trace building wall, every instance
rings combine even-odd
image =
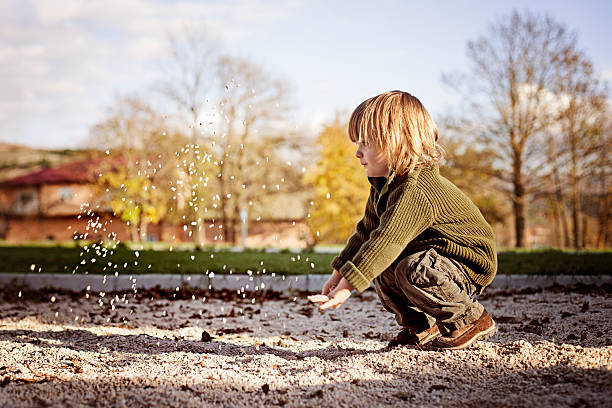
[[[15,188],[0,187],[0,212],[6,214],[8,213],[12,206],[14,201],[15,193]]]
[[[293,248],[302,248],[306,246],[309,232],[305,220],[297,221],[270,221],[250,222],[248,230],[247,247],[270,247]],[[241,245],[240,238],[236,245]]]
[[[96,203],[91,201],[95,197],[93,187],[89,185],[79,184],[61,184],[57,185],[44,185],[40,186],[39,194],[40,208],[41,213],[47,216],[63,216],[79,214],[83,203],[87,203],[93,208]]]
[[[7,219],[8,226],[5,239],[10,242],[22,242],[48,240],[65,241],[73,240],[75,236],[90,240],[108,239],[110,233],[114,233],[117,239],[123,242],[131,240],[129,227],[118,218],[107,215],[91,218],[72,216],[44,217],[12,217]],[[305,247],[308,230],[304,221],[256,221],[250,223],[246,245],[250,247]],[[183,227],[165,224],[150,224],[147,229],[147,240],[152,241],[179,242],[191,242],[188,231],[184,231]],[[222,240],[215,240],[214,236],[220,235],[222,231],[217,225],[213,228],[207,228],[205,244],[224,244]],[[243,245],[240,237],[235,245]]]
[[[256,221],[252,220],[248,223],[246,247],[278,247],[282,248],[289,247],[305,247],[308,235],[308,229],[304,220],[290,221],[283,220],[279,221],[270,220],[268,221]],[[189,230],[185,231],[181,225],[174,226],[166,224],[161,224],[157,225],[149,225],[147,235],[153,237],[157,240],[168,242],[190,242]],[[222,236],[223,231],[218,224],[213,224],[211,220],[206,220],[205,225],[206,229],[205,234],[205,244],[226,244],[218,237]],[[244,245],[241,235],[241,231],[238,231],[235,245],[240,246]]]
[[[29,186],[0,187],[0,238],[12,242],[21,242],[47,240],[68,241],[78,238],[92,240],[107,239],[112,232],[121,241],[131,241],[131,228],[118,218],[111,215],[111,210],[107,208],[97,208],[99,194],[94,185],[67,183]],[[304,221],[266,220],[249,220],[248,225],[247,247],[306,247],[308,230]],[[186,230],[182,225],[158,224],[149,224],[142,239],[147,241],[186,242],[192,241],[189,226]],[[205,244],[226,244],[220,239],[224,231],[217,221],[205,220]],[[89,208],[103,214],[99,217],[88,218],[86,214]],[[236,245],[244,245],[240,231],[237,231]],[[275,210],[276,215],[281,212]]]
[[[22,187],[0,187],[0,213],[6,214],[23,215],[35,215],[39,213],[40,209],[40,199],[39,188],[36,186],[26,186]]]
[[[94,240],[107,237],[113,231],[119,240],[124,241],[129,240],[129,232],[126,225],[116,218],[107,217],[82,218],[79,219],[75,216],[67,217],[13,217],[8,219],[8,230],[6,234],[6,240],[12,242],[20,242],[45,240],[68,241],[73,240],[76,235],[81,237],[87,234],[84,238]]]

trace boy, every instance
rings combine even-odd
[[[309,296],[309,300],[319,304],[319,309],[337,308],[350,296],[353,289],[363,292],[374,281],[376,291],[385,309],[394,314],[402,329],[388,346],[429,344],[437,349],[460,349],[468,347],[476,341],[488,338],[496,332],[496,325],[481,304],[471,297],[491,283],[496,273],[497,261],[493,231],[471,200],[449,181],[439,174],[438,162],[442,157],[436,125],[419,100],[406,92],[392,91],[370,98],[359,105],[351,115],[348,131],[350,139],[357,144],[356,156],[364,167],[371,187],[364,215],[341,253],[332,262],[333,274],[323,287],[320,295]]]

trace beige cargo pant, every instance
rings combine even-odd
[[[431,327],[437,323],[441,333],[446,334],[470,324],[480,317],[484,309],[482,305],[472,297],[482,289],[473,284],[460,266],[450,259],[439,254],[433,249],[409,255],[400,261],[395,268],[391,267],[387,269],[374,280],[375,288],[384,308],[395,315],[399,325],[404,327],[411,328],[417,333]]]

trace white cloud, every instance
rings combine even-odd
[[[146,89],[159,73],[155,68],[165,56],[167,36],[187,25],[208,28],[224,39],[228,47],[269,24],[295,12],[300,2],[276,2],[239,0],[213,3],[185,0],[178,1],[112,0],[93,2],[86,0],[64,0],[60,2],[43,0],[9,0],[0,3],[0,79],[0,139],[50,146],[73,146],[77,144],[74,135],[78,133],[86,137],[92,124],[101,119],[102,107],[110,103],[115,94],[125,94]]]
[[[612,68],[606,68],[602,70],[601,74],[600,74],[602,79],[607,80],[612,80]]]
[[[83,2],[79,0],[62,0],[60,5],[56,2],[52,2],[44,0],[35,0],[34,3],[36,8],[38,17],[43,24],[54,24],[61,23],[76,17],[82,7]]]

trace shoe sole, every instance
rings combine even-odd
[[[388,344],[386,348],[390,350],[391,349],[404,346],[419,347],[428,344],[438,338],[441,337],[441,333],[439,331],[434,334],[428,336],[420,340],[419,343],[413,344],[396,344],[392,345]]]
[[[440,332],[435,333],[437,334],[433,334],[420,340],[420,341],[418,345],[422,345],[421,346],[431,342],[432,341],[442,336]]]
[[[493,325],[488,329],[482,332],[475,336],[467,342],[461,345],[456,346],[452,347],[436,347],[435,344],[433,346],[438,350],[458,350],[467,348],[474,344],[477,341],[485,340],[491,338],[497,331],[497,327],[494,321]]]

